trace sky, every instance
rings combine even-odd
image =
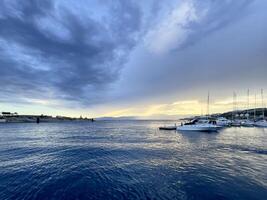
[[[188,115],[205,114],[207,110],[207,97],[210,93],[210,113],[230,111],[233,106],[233,91],[237,93],[238,105],[239,109],[261,105],[260,89],[267,90],[267,11],[266,13],[267,1],[263,0],[168,0],[164,1],[152,0],[140,1],[126,0],[50,0],[0,0],[0,73],[1,77],[0,100],[0,111],[9,111],[24,114],[38,114],[97,117],[110,116],[137,116],[141,118],[169,118]],[[250,92],[248,105],[248,88]],[[264,95],[264,106],[267,99]]]

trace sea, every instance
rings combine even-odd
[[[28,123],[0,124],[0,200],[80,200],[87,199],[96,200],[101,199],[106,200],[115,199],[122,200],[126,199],[163,200],[194,200],[267,200],[267,129],[257,128],[226,128],[216,133],[164,131],[157,130],[159,126],[174,124],[174,121],[149,121],[141,120],[117,121],[78,122],[27,124]]]

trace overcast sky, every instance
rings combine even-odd
[[[263,0],[168,0],[164,1],[152,0],[140,1],[118,0],[43,0],[1,0],[0,5],[0,70],[1,78],[0,101],[0,111],[9,111],[30,114],[42,114],[77,116],[144,116],[142,117],[195,114],[206,111],[205,102],[209,91],[211,95],[211,112],[222,112],[232,108],[231,104],[233,91],[237,92],[239,99],[239,107],[246,107],[247,89],[250,89],[250,107],[254,106],[254,95],[257,94],[257,105],[261,103],[260,94],[260,89],[265,88],[267,97],[267,14],[266,10],[267,1]]]

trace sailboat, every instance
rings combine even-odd
[[[178,126],[177,129],[179,131],[189,131],[206,132],[217,132],[221,127],[216,125],[216,121],[213,121],[209,120],[209,110],[210,96],[208,92],[207,107],[207,120],[203,120],[195,119],[191,121],[184,124],[181,124],[181,126]]]
[[[247,95],[247,111],[246,115],[247,119],[242,121],[241,124],[242,126],[247,127],[254,127],[254,122],[249,119],[249,115],[250,117],[249,112],[249,106],[250,106],[249,102],[250,104],[249,99],[250,95],[250,91],[248,88]]]
[[[266,127],[267,129],[267,122],[265,118],[265,113],[264,100],[263,89],[261,89],[262,104],[262,120],[255,122],[255,126],[260,127]]]
[[[235,127],[239,127],[241,126],[241,122],[240,120],[236,120],[236,116],[238,115],[237,110],[237,95],[234,91],[233,94],[233,106],[232,119],[231,126]]]

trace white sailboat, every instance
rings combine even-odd
[[[241,126],[241,122],[240,120],[236,120],[236,117],[239,116],[237,112],[237,95],[234,91],[233,94],[233,106],[232,119],[231,126],[235,127],[239,127]]]
[[[265,118],[265,109],[264,102],[263,89],[261,89],[262,104],[262,120],[255,122],[255,126],[260,127],[266,128],[265,127],[267,128],[267,122]]]
[[[249,119],[250,115],[249,113],[250,103],[249,99],[250,97],[250,91],[248,88],[247,95],[247,112],[245,116],[248,117],[246,118],[248,119],[241,121],[241,126],[246,127],[254,127],[254,122]]]

